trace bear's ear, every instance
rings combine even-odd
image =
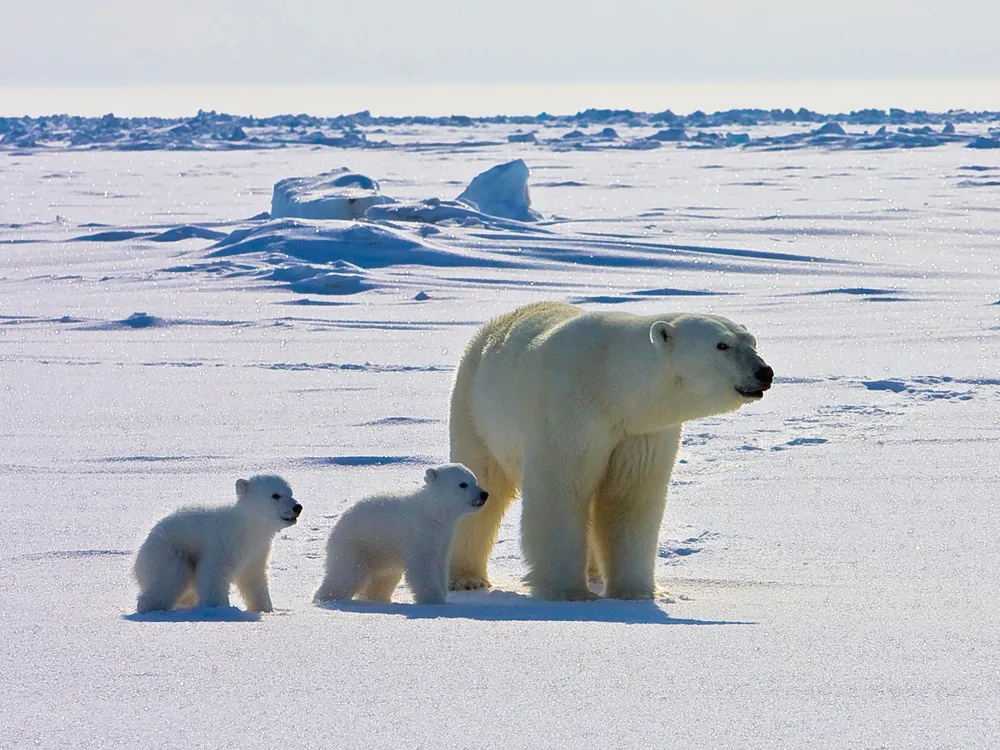
[[[242,478],[237,480],[236,485],[236,492],[238,499],[244,499],[249,494],[250,484],[248,480]]]
[[[649,333],[650,339],[654,346],[661,349],[672,345],[676,332],[675,328],[671,323],[663,321],[658,321],[652,324]]]
[[[434,468],[427,468],[425,475],[425,483],[430,484],[436,481],[438,477],[438,471]]]

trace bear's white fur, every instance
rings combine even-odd
[[[293,498],[291,488],[280,476],[258,475],[236,481],[237,503],[216,507],[185,507],[167,516],[155,525],[138,551],[133,571],[140,588],[137,604],[138,613],[197,604],[203,607],[229,606],[230,585],[234,582],[250,611],[271,612],[272,606],[268,583],[267,566],[273,537],[279,530],[295,524],[303,507]]]
[[[486,503],[487,495],[468,468],[455,463],[426,470],[424,486],[410,494],[376,496],[363,500],[346,511],[334,527],[328,540],[325,577],[314,598],[318,602],[348,599],[357,594],[368,600],[388,602],[404,573],[417,604],[445,604],[448,587],[448,557],[455,526],[461,517],[478,510]]]
[[[456,531],[451,562],[452,589],[488,588],[487,562],[502,516],[518,489],[523,496],[522,547],[529,569],[527,581],[536,595],[551,599],[589,599],[587,555],[605,583],[605,596],[613,598],[650,598],[655,595],[654,566],[667,489],[685,421],[731,411],[762,397],[774,374],[756,352],[756,341],[744,327],[722,317],[679,313],[651,316],[586,311],[566,303],[544,302],[519,308],[482,325],[466,348],[453,385],[450,420],[451,459],[469,466],[492,496],[484,512],[463,520]]]

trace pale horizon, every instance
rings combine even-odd
[[[844,81],[725,81],[666,83],[490,85],[450,85],[260,86],[239,85],[195,86],[62,86],[0,87],[0,117],[35,117],[62,114],[93,117],[111,113],[123,117],[188,117],[201,110],[262,117],[294,113],[329,117],[367,110],[376,116],[533,116],[543,112],[566,116],[590,108],[657,112],[669,109],[679,114],[753,108],[766,109],[804,108],[826,114],[847,113],[862,109],[898,109],[943,112],[951,110],[1000,111],[1000,76],[991,79]]]

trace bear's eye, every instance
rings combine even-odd
[[[463,489],[464,489],[468,487],[468,483],[464,482],[463,482],[458,486]]]
[[[717,349],[721,351],[729,350],[730,346],[724,342],[719,342],[717,345]]]
[[[279,500],[281,496],[279,493],[273,493],[272,495],[272,499],[277,500]]]

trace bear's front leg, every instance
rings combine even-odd
[[[429,539],[419,549],[413,550],[407,559],[405,577],[417,604],[445,604],[448,587],[448,553],[447,540]]]
[[[525,463],[521,533],[523,550],[529,569],[526,580],[535,596],[552,600],[590,600],[599,598],[588,588],[587,571],[587,544],[588,506],[606,466],[608,456],[599,449],[573,454],[561,449],[559,445],[549,441],[544,450],[530,453]]]
[[[267,571],[267,555],[251,562],[237,581],[237,587],[245,603],[248,610],[260,612],[272,612],[273,608],[269,590]]]
[[[200,607],[226,607],[230,606],[229,595],[229,590],[232,577],[230,569],[218,555],[206,555],[198,562],[195,573],[195,585],[198,595],[198,603]]]
[[[660,528],[666,504],[668,487],[680,440],[680,427],[673,427],[660,432],[626,438],[613,451],[606,474],[595,497],[592,532],[606,578],[605,597],[616,599],[651,599],[656,595],[655,572]]]

